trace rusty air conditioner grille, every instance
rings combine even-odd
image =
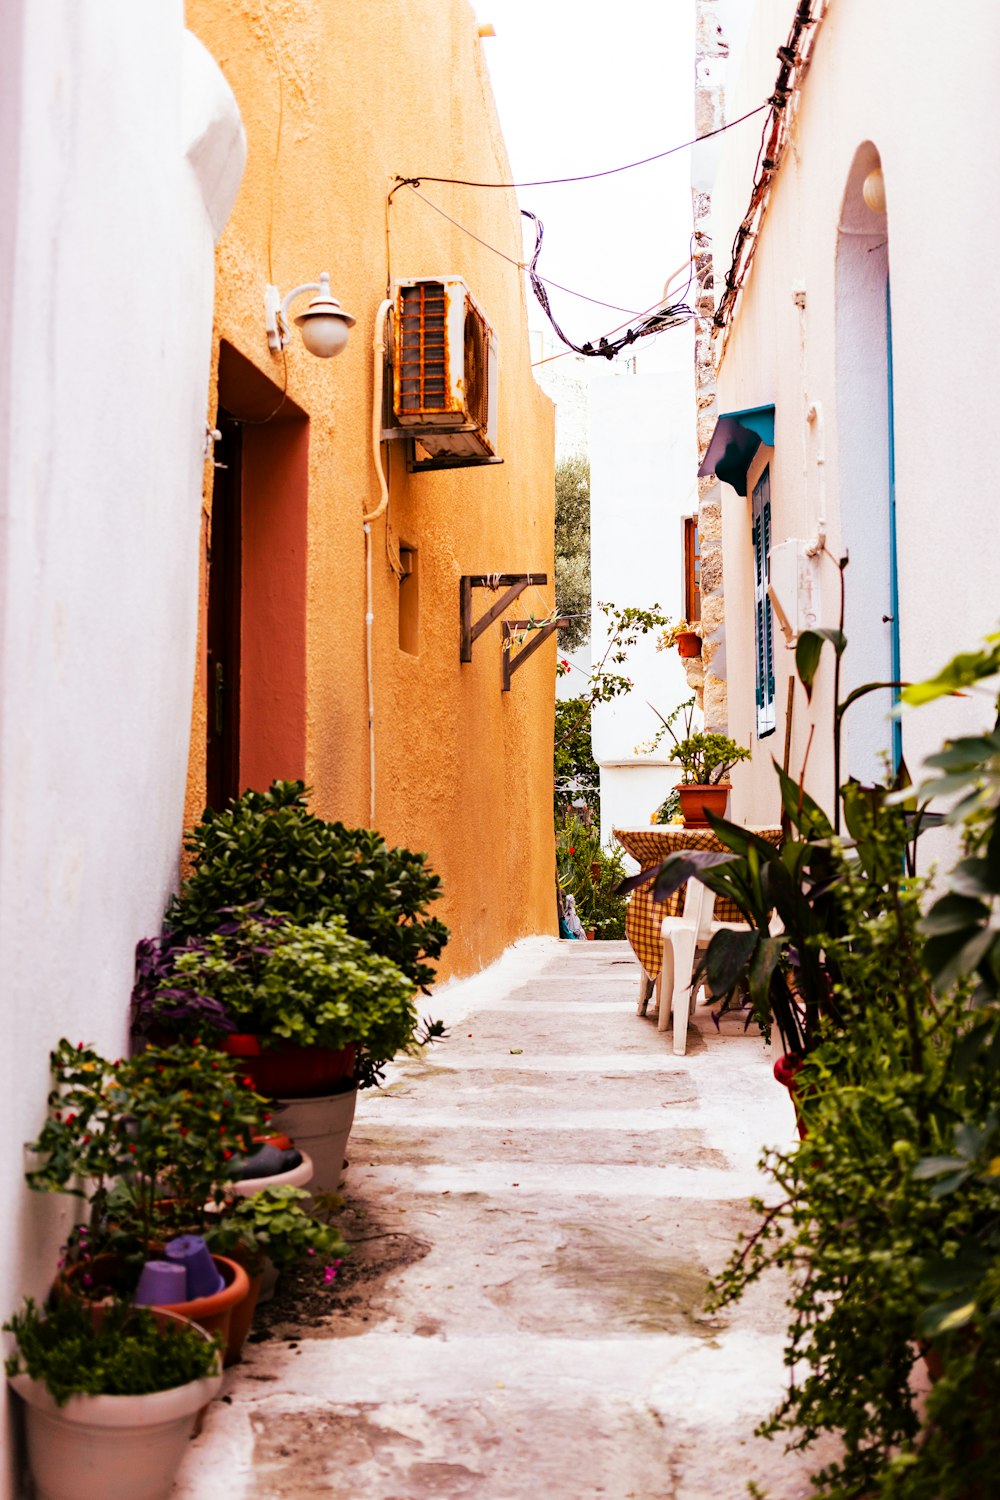
[[[399,305],[400,330],[398,343],[399,355],[398,394],[400,416],[418,414],[425,411],[446,411],[450,409],[448,397],[448,369],[446,338],[446,295],[444,286],[437,282],[423,281],[414,285],[402,287]]]
[[[472,421],[485,430],[488,424],[489,397],[488,384],[488,329],[485,321],[471,302],[467,300],[464,327],[464,367],[467,410]]]

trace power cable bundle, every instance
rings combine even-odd
[[[535,224],[535,246],[527,271],[535,296],[559,339],[576,353],[590,357],[603,357],[611,360],[624,348],[633,344],[639,339],[685,323],[694,316],[691,309],[684,301],[662,306],[644,315],[634,324],[629,326],[617,337],[612,338],[602,335],[595,345],[589,342],[582,345],[575,344],[562,330],[552,313],[546,286],[536,270],[544,235],[544,224],[532,211],[522,209],[521,214]]]

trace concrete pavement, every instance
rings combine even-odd
[[[485,975],[443,988],[425,1008],[450,1026],[448,1040],[394,1070],[388,1089],[362,1097],[349,1147],[352,1226],[375,1225],[374,1239],[412,1249],[407,1264],[375,1281],[353,1312],[249,1347],[188,1455],[173,1500],[356,1500],[535,1500],[739,1500],[752,1479],[774,1500],[800,1500],[811,1493],[806,1474],[820,1464],[753,1437],[753,1428],[777,1400],[783,1387],[781,1283],[758,1287],[732,1312],[711,1319],[702,1308],[708,1277],[723,1265],[739,1231],[753,1225],[745,1198],[768,1191],[755,1166],[763,1144],[789,1141],[795,1130],[788,1096],[771,1077],[770,1056],[737,1016],[725,1019],[720,1036],[703,1010],[692,1024],[686,1058],[677,1058],[653,1019],[637,1019],[638,969],[626,943],[576,944],[538,938],[519,945]]]

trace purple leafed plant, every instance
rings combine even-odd
[[[186,982],[178,961],[186,954],[207,952],[209,946],[204,938],[179,936],[167,927],[159,938],[143,938],[136,946],[136,976],[131,998],[132,1030],[145,1036],[158,1025],[171,1032],[186,1033],[204,1028],[229,1033],[240,1029],[220,999],[199,992],[198,988]],[[245,907],[220,909],[215,935],[235,939],[233,959],[237,965],[249,968],[270,954],[272,948],[258,940],[240,945],[238,938],[251,917],[256,928],[280,929],[286,924],[281,917],[260,915],[258,902]]]

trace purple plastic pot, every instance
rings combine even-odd
[[[223,1289],[225,1283],[213,1260],[205,1241],[201,1235],[181,1235],[165,1245],[165,1253],[168,1260],[183,1267],[187,1276],[187,1301],[213,1296]]]
[[[142,1306],[170,1305],[187,1299],[187,1272],[183,1265],[167,1260],[149,1260],[143,1267],[132,1303]]]

